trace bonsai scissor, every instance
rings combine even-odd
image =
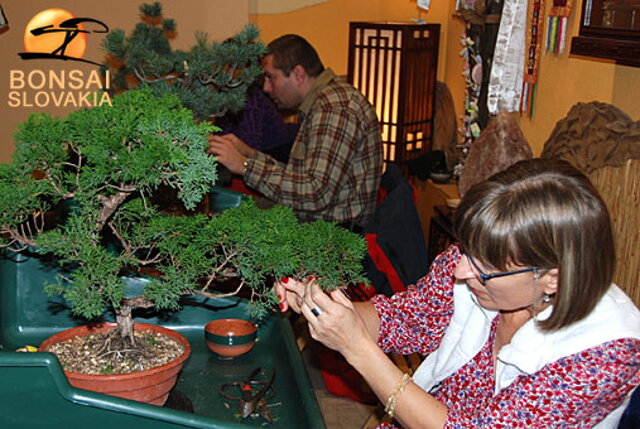
[[[238,401],[238,413],[245,418],[256,412],[269,423],[273,423],[273,419],[268,405],[266,399],[267,391],[272,398],[276,391],[272,387],[275,374],[275,369],[272,370],[270,375],[266,381],[260,381],[256,379],[260,374],[264,372],[262,368],[258,367],[243,381],[226,383],[220,386],[219,391],[220,395],[227,399],[231,400]],[[240,396],[232,396],[227,392],[232,388],[239,388]],[[261,386],[259,390],[255,391],[254,386]]]

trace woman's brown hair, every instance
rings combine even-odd
[[[454,215],[454,229],[457,238],[463,248],[486,265],[502,271],[510,264],[539,267],[543,270],[558,268],[558,286],[550,317],[537,323],[544,330],[558,330],[580,320],[590,313],[611,284],[615,266],[615,249],[609,213],[603,201],[589,180],[576,169],[564,161],[540,159],[534,159],[520,162],[469,189],[462,199]]]

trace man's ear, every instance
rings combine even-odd
[[[301,84],[305,81],[306,77],[307,76],[306,71],[303,66],[298,64],[292,69],[291,73],[296,83]]]
[[[548,295],[554,295],[557,291],[559,278],[559,271],[556,267],[548,271],[542,278],[543,282],[543,292]]]

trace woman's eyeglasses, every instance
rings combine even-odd
[[[539,267],[530,267],[512,271],[508,271],[488,274],[484,273],[479,267],[473,258],[469,254],[465,252],[465,256],[466,256],[471,266],[474,268],[473,273],[476,278],[482,285],[486,285],[486,284],[490,279],[495,278],[508,276],[532,271],[537,272],[539,269]]]

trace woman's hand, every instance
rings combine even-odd
[[[334,302],[327,305],[331,305],[339,304],[344,307],[343,310],[351,312],[351,317],[356,317],[364,322],[364,326],[367,334],[374,342],[377,342],[379,331],[380,320],[372,303],[368,301],[352,303],[341,290],[332,291],[329,297],[316,286],[316,293],[325,295],[323,299],[320,295],[319,300],[327,299]],[[303,301],[308,286],[314,281],[313,276],[305,281],[299,281],[292,278],[283,278],[275,282],[275,290],[277,294],[280,306],[280,310],[284,312],[290,309],[299,314],[303,313],[302,309]],[[322,310],[314,310],[325,312],[325,308],[318,304],[318,308]],[[316,318],[315,314],[311,312],[313,316],[312,320]]]
[[[312,277],[309,281],[303,282],[304,290],[301,301],[296,301],[297,306],[308,321],[311,337],[328,347],[342,353],[348,361],[366,349],[365,342],[370,347],[377,348],[366,327],[365,323],[353,304],[339,288],[328,293],[322,290]]]
[[[402,372],[377,345],[377,338],[380,322],[372,302],[351,302],[340,289],[327,293],[321,290],[313,278],[303,281],[287,278],[276,282],[276,288],[282,305],[304,315],[307,320],[311,337],[343,355],[346,359],[364,378],[383,404],[394,392],[402,378]],[[440,428],[444,426],[448,411],[446,407],[432,396],[410,381],[399,399],[394,416],[406,427],[419,427]]]
[[[304,293],[305,284],[293,278],[285,277],[275,282],[274,287],[278,297],[281,312],[285,312],[289,309],[299,314],[301,313],[300,307]]]

